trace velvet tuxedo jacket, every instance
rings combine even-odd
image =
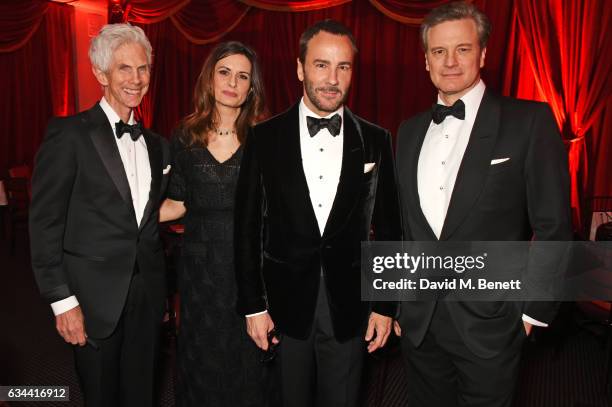
[[[335,336],[341,341],[364,334],[371,305],[360,300],[360,242],[368,240],[373,226],[377,240],[400,240],[401,226],[390,135],[387,131],[358,117],[345,107],[344,112],[344,137],[341,173],[333,206],[324,231],[320,233],[310,198],[302,163],[299,128],[299,103],[286,112],[256,126],[251,130],[244,147],[241,169],[237,188],[235,234],[236,266],[238,285],[238,309],[244,315],[267,309],[280,331],[294,338],[307,338],[312,328],[321,273],[324,277]],[[375,303],[372,310],[392,317],[397,309],[395,303]],[[364,173],[365,163],[376,163],[372,171]]]
[[[32,182],[32,202],[30,210],[30,227],[32,266],[42,296],[50,303],[75,295],[83,310],[86,331],[92,338],[104,338],[113,332],[122,311],[136,263],[145,283],[149,299],[154,305],[153,312],[162,316],[166,293],[164,257],[158,230],[158,218],[159,204],[169,175],[162,173],[168,162],[168,148],[164,139],[144,128],[143,135],[146,142],[151,168],[151,189],[140,226],[136,220],[128,181],[111,126],[102,108],[97,104],[91,109],[67,118],[53,118],[48,125],[46,135],[37,155]]]
[[[464,241],[527,241],[531,239],[557,241],[571,240],[572,235],[569,199],[569,181],[567,156],[551,111],[547,104],[497,96],[488,90],[483,96],[465,153],[463,157],[439,240]],[[467,302],[446,302],[437,304],[447,307],[463,340],[474,353],[482,357],[491,357],[519,339],[524,334],[521,313],[543,322],[551,322],[556,309],[555,303]],[[431,111],[426,111],[402,123],[399,128],[396,157],[405,239],[420,241],[438,240],[421,210],[417,182],[417,166],[422,145],[431,120]],[[435,307],[436,302],[403,302],[399,319],[404,333],[417,347],[424,338]],[[493,159],[510,158],[498,165],[490,165]]]

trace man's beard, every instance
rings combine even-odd
[[[320,111],[330,113],[337,111],[339,107],[343,105],[346,100],[346,93],[342,93],[340,89],[336,86],[328,86],[316,88],[312,82],[305,76],[304,79],[305,90],[307,95],[309,99],[316,108]],[[327,107],[322,104],[316,92],[317,90],[322,91],[333,91],[341,93],[341,97],[336,104],[331,107]]]

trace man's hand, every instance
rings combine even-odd
[[[268,313],[258,315],[246,317],[247,332],[258,347],[265,351],[268,349],[268,333],[274,328],[274,324]],[[271,340],[274,344],[278,343],[278,339],[275,337]]]
[[[71,344],[76,345],[84,346],[86,343],[87,336],[85,331],[83,314],[80,306],[77,306],[56,316],[56,329],[65,341]]]
[[[385,345],[391,331],[392,319],[391,317],[387,317],[372,311],[369,318],[365,339],[368,343],[368,353],[371,353]]]
[[[531,332],[533,325],[527,322],[523,321],[525,331],[527,336],[529,336]]]
[[[396,336],[401,337],[401,331],[402,333],[401,327],[398,321],[396,319],[393,323],[394,333],[395,331]]]

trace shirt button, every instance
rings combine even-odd
[[[318,204],[318,207],[321,208],[322,206],[322,204]]]
[[[323,179],[323,175],[320,175],[319,178],[320,179],[322,180]]]
[[[319,151],[322,152],[325,150],[322,148],[320,148]]]
[[[444,190],[444,187],[442,186],[439,187],[440,190]]]
[[[449,137],[449,135],[445,135],[445,138],[448,139]]]
[[[441,164],[444,165],[447,163],[444,161],[442,161]]]

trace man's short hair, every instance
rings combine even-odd
[[[93,66],[107,73],[111,63],[113,54],[119,47],[128,43],[135,43],[140,45],[144,48],[146,55],[148,64],[151,65],[152,59],[152,47],[143,30],[139,27],[124,23],[118,24],[106,24],[100,31],[98,35],[91,40],[89,51],[89,57]]]
[[[440,6],[432,10],[424,19],[420,27],[421,40],[424,51],[427,51],[427,36],[429,29],[443,22],[458,20],[470,18],[475,22],[477,29],[478,36],[481,49],[486,47],[491,31],[491,23],[487,16],[474,5],[463,1],[448,3]]]
[[[336,35],[346,36],[349,38],[354,53],[358,52],[355,39],[351,31],[344,25],[334,20],[328,19],[318,21],[318,22],[307,28],[302,34],[299,41],[299,59],[302,64],[304,64],[307,51],[308,43],[315,35],[322,31]]]

